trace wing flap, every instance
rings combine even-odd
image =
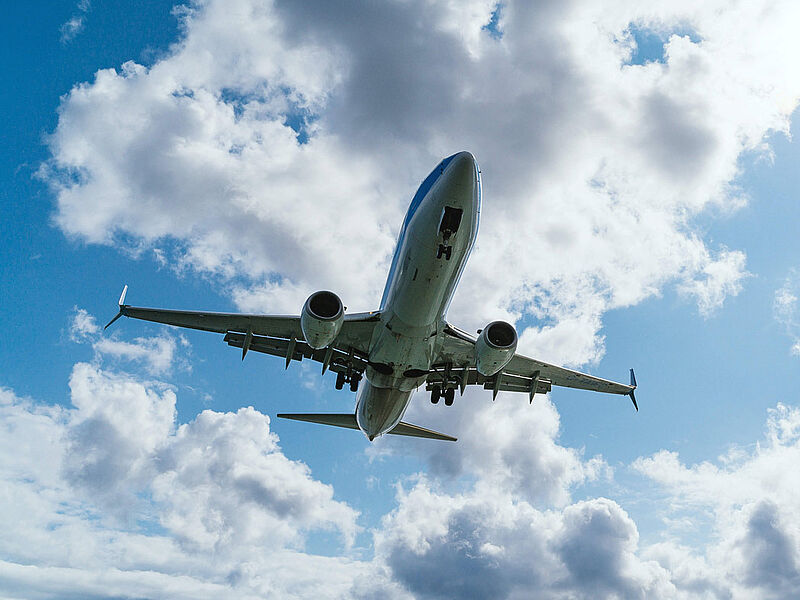
[[[331,356],[327,356],[329,348],[314,349],[304,342],[296,340],[294,346],[290,360],[297,360],[310,359],[323,364],[328,361],[327,369],[337,373],[341,371],[345,371],[349,368],[361,373],[366,369],[368,362],[365,354],[354,349],[352,354],[335,348],[330,348]],[[290,340],[260,336],[252,336],[249,350],[283,358],[288,358]],[[234,332],[227,332],[223,340],[233,347],[242,348],[246,339],[246,335]]]

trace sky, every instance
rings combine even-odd
[[[0,596],[7,598],[510,598],[789,598],[800,594],[800,245],[800,150],[791,137],[800,124],[799,7],[793,2],[521,2],[422,0],[329,3],[244,0],[139,3],[82,1],[12,4],[3,19],[0,176]],[[471,151],[482,169],[482,228],[447,318],[466,331],[503,318],[517,325],[522,353],[622,382],[636,368],[638,414],[626,398],[558,388],[529,404],[526,396],[471,389],[451,407],[430,404],[422,391],[413,398],[406,420],[458,436],[458,443],[384,437],[371,444],[357,432],[274,419],[277,412],[346,412],[356,400],[316,364],[292,363],[250,353],[245,361],[218,336],[123,319],[103,333],[124,284],[129,304],[167,308],[297,314],[310,293],[331,288],[352,312],[377,308],[403,216],[418,185],[443,156]]]

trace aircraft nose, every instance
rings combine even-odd
[[[474,157],[470,152],[462,151],[455,155],[448,166],[447,171],[447,177],[451,184],[461,187],[471,187],[475,182],[477,175],[477,164]]]
[[[472,182],[475,178],[475,173],[478,169],[478,165],[472,153],[464,151],[456,154],[447,169],[447,174],[455,180],[460,181],[467,181]]]

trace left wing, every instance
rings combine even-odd
[[[631,368],[631,384],[627,385],[607,380],[566,368],[550,364],[518,354],[496,375],[489,377],[482,376],[475,368],[475,338],[464,332],[449,325],[444,329],[443,342],[433,374],[429,376],[428,388],[450,377],[457,379],[462,390],[468,385],[476,384],[492,390],[495,396],[500,391],[528,392],[531,402],[535,393],[548,393],[553,385],[629,396],[638,412],[634,392],[636,385],[635,376]]]
[[[356,372],[360,375],[366,369],[369,346],[375,324],[380,320],[379,312],[346,314],[339,334],[328,348],[317,350],[305,343],[299,316],[285,315],[267,315],[173,310],[137,307],[123,304],[127,285],[120,299],[119,313],[105,328],[122,316],[181,327],[225,334],[224,341],[231,346],[243,349],[242,358],[250,350],[261,352],[285,358],[287,368],[291,361],[306,358],[322,363],[324,372],[329,369],[335,372]]]

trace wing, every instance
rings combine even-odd
[[[305,343],[298,316],[245,314],[171,310],[137,307],[124,305],[124,291],[120,300],[119,313],[109,324],[121,316],[182,327],[225,334],[224,340],[231,346],[243,349],[242,357],[251,350],[285,358],[287,368],[291,361],[306,358],[322,363],[324,372],[329,369],[335,372],[355,371],[360,375],[366,369],[369,346],[374,326],[381,319],[378,312],[346,314],[340,333],[328,348],[317,350]]]
[[[529,394],[531,401],[535,393],[548,393],[553,385],[629,396],[638,410],[634,395],[636,386],[635,377],[631,369],[631,384],[627,385],[611,381],[516,354],[499,374],[489,377],[482,376],[475,368],[474,352],[475,338],[464,332],[449,325],[444,330],[441,348],[437,357],[437,364],[428,379],[428,387],[439,384],[449,376],[457,380],[462,390],[468,385],[481,385],[486,389],[492,389],[495,395],[500,391],[524,392]]]

